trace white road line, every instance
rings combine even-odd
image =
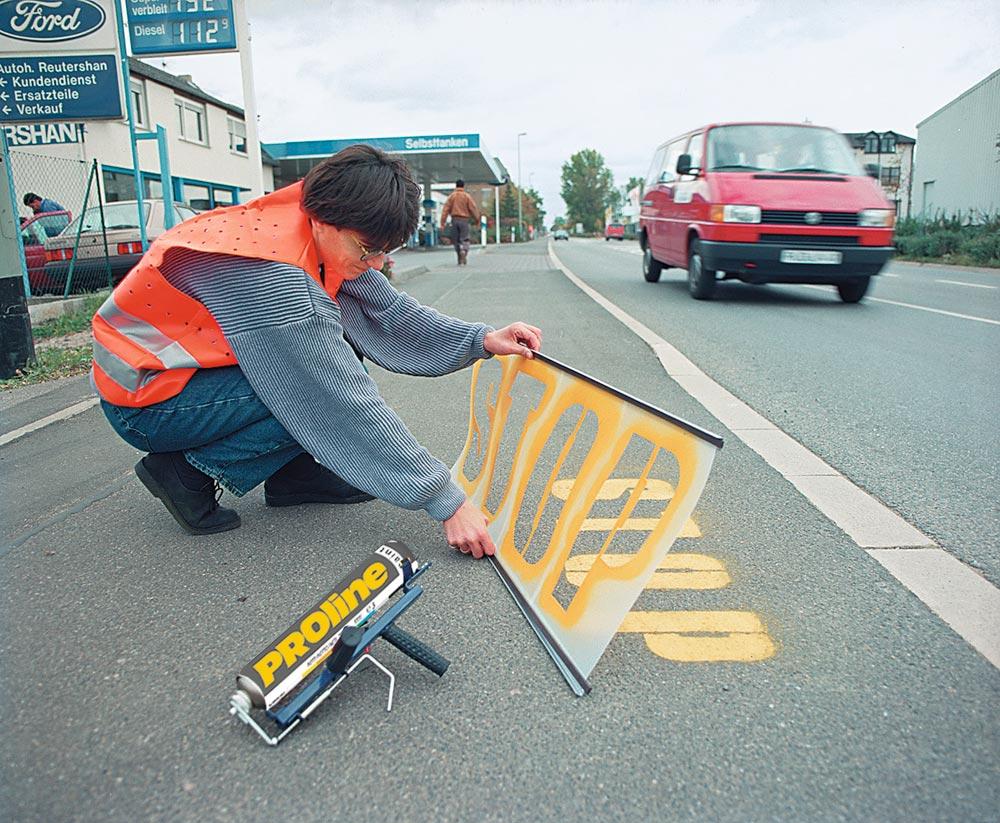
[[[91,398],[79,402],[39,420],[16,429],[0,436],[0,446],[5,445],[23,436],[56,422],[68,419],[81,413],[94,406],[99,402],[99,398]]]
[[[881,298],[871,297],[867,297],[866,300],[870,301],[914,309],[988,324],[996,325],[1000,325],[1000,321],[938,309]],[[796,284],[803,288],[815,289],[827,292],[834,288],[830,286],[807,284]]]
[[[997,629],[1000,624],[1000,591],[972,569],[945,551],[935,548],[923,549],[878,549],[867,552],[995,666],[1000,669],[1000,633]]]
[[[996,290],[998,286],[979,284],[969,283],[962,281],[957,281],[945,279],[936,279],[935,282],[984,289]]]
[[[550,243],[549,252],[553,265],[581,290],[651,346],[669,376],[789,482],[821,512],[935,612],[964,639],[999,669],[1000,663],[996,626],[1000,624],[1000,591],[966,565],[938,547],[935,542],[706,375],[680,351],[580,279],[560,261]]]
[[[883,272],[878,276],[883,277],[895,278],[899,278],[902,276],[900,275],[895,273]]]

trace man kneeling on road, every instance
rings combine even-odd
[[[491,355],[518,354],[529,358],[541,345],[540,330],[520,321],[499,330],[445,316],[396,291],[379,271],[386,254],[416,230],[421,192],[404,163],[370,147],[356,144],[321,162],[302,181],[248,203],[202,214],[161,235],[94,316],[94,378],[108,422],[125,441],[148,454],[135,466],[138,477],[189,534],[213,534],[240,526],[238,513],[218,505],[222,487],[240,497],[261,483],[269,507],[314,503],[358,503],[378,497],[407,509],[422,509],[442,523],[449,545],[478,557],[495,551],[482,515],[451,480],[447,467],[421,446],[382,398],[358,357],[362,355],[392,372],[426,376],[444,375]]]

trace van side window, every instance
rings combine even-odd
[[[691,167],[694,168],[702,169],[703,150],[704,138],[704,133],[699,133],[692,136],[686,152],[691,158]],[[684,176],[689,178],[692,176]]]
[[[676,168],[677,160],[682,153],[687,141],[687,137],[673,142],[667,146],[666,154],[664,160],[658,180],[664,183],[671,183],[677,181]]]
[[[666,150],[666,146],[662,146],[656,151],[648,173],[643,191],[650,191],[657,183],[662,166],[664,157]]]

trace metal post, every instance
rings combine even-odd
[[[118,34],[118,42],[125,93],[126,108],[129,129],[130,143],[136,192],[138,222],[142,247],[144,252],[148,247],[145,216],[143,205],[143,191],[135,128],[134,114],[131,97],[130,72],[128,57],[125,46],[126,41],[123,21],[124,13],[121,0],[115,0],[116,18]]]
[[[167,133],[164,126],[157,124],[155,133],[137,135],[135,139],[155,139],[157,143],[164,204],[164,225],[165,229],[173,228],[175,221],[173,191],[173,183],[170,171]]]
[[[495,187],[495,241],[498,247],[501,242],[500,205],[500,187],[499,185]]]
[[[518,225],[517,230],[518,240],[523,239],[522,205],[521,184],[520,142],[521,137],[526,135],[528,132],[522,132],[517,134],[517,178],[518,200]]]
[[[19,370],[35,359],[31,326],[26,296],[30,293],[19,222],[19,215],[11,168],[6,131],[0,127],[0,163],[6,167],[7,184],[0,194],[0,378],[6,379],[15,376]]]
[[[248,158],[252,165],[252,197],[262,196],[264,192],[264,184],[260,142],[258,137],[256,103],[252,61],[251,36],[250,27],[246,11],[246,0],[237,0],[234,4],[235,23],[237,32],[237,44],[240,56],[241,70],[243,82],[244,109]]]

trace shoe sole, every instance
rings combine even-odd
[[[182,516],[170,497],[158,482],[146,468],[140,460],[135,466],[136,474],[145,487],[157,498],[162,502],[178,524],[188,533],[192,535],[203,535],[219,533],[237,528],[242,524],[239,518],[233,523],[220,526],[205,528],[200,528],[190,525]]]
[[[362,503],[377,499],[368,493],[360,492],[359,494],[334,500],[316,495],[305,494],[283,495],[279,496],[271,495],[265,492],[265,502],[268,507],[283,507],[307,504],[323,504],[344,505]]]

